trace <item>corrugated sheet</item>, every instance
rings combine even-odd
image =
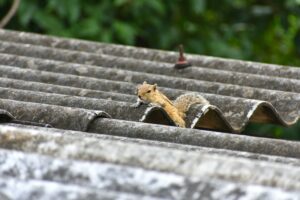
[[[81,188],[75,194],[80,196],[81,190],[87,189],[94,195],[98,189],[107,191],[120,192],[121,197],[125,193],[161,199],[203,199],[254,198],[271,199],[279,197],[283,199],[296,198],[300,197],[297,191],[300,187],[299,166],[299,159],[293,159],[259,155],[248,153],[232,152],[225,150],[212,150],[186,146],[175,145],[159,142],[135,141],[135,139],[118,138],[110,136],[94,135],[81,132],[62,131],[53,129],[38,128],[34,130],[25,126],[10,127],[12,126],[0,126],[1,136],[1,147],[9,150],[0,150],[1,159],[0,176],[8,176],[23,180],[30,180],[27,193],[32,194],[35,188],[31,186],[31,182],[56,182],[60,191],[53,191],[53,196],[59,196],[62,192],[72,192],[74,185]],[[44,196],[49,195],[49,191],[41,192]],[[48,185],[39,185],[40,189]],[[58,186],[66,182],[62,188]],[[118,163],[118,165],[106,163]]]
[[[288,126],[296,123],[300,115],[300,69],[280,66],[188,54],[186,57],[193,66],[180,70],[173,69],[179,53],[59,38],[19,32],[0,30],[0,122],[5,124],[0,127],[1,146],[0,187],[14,199],[18,199],[22,193],[26,194],[23,199],[31,199],[38,187],[41,191],[39,198],[69,198],[66,193],[74,193],[75,198],[106,199],[202,199],[238,198],[254,196],[272,200],[274,194],[282,195],[283,199],[300,198],[299,192],[292,192],[300,189],[299,164],[300,146],[298,142],[251,137],[229,133],[240,133],[249,122],[272,123]],[[158,84],[160,90],[172,99],[187,92],[197,92],[207,98],[213,104],[208,106],[195,105],[189,111],[187,117],[188,129],[174,127],[174,123],[162,108],[143,106],[139,108],[130,107],[136,100],[135,90],[137,85],[144,81]],[[13,184],[17,184],[20,192],[13,193]],[[6,177],[10,177],[7,182],[2,181]]]
[[[3,40],[0,45],[2,72],[4,77],[80,88],[125,94],[124,99],[120,96],[105,94],[99,98],[111,98],[118,101],[133,102],[136,85],[146,80],[151,83],[157,83],[168,96],[173,98],[187,91],[195,91],[201,93],[216,107],[202,108],[197,109],[208,115],[201,115],[199,121],[215,120],[206,126],[198,122],[195,127],[208,128],[233,132],[241,132],[249,122],[269,122],[284,125],[294,124],[298,120],[300,113],[299,95],[300,81],[294,77],[286,78],[287,73],[282,73],[282,77],[275,77],[268,74],[270,70],[277,71],[282,68],[272,66],[264,68],[267,72],[259,75],[251,73],[228,71],[232,68],[218,69],[211,69],[211,62],[205,61],[206,57],[186,56],[194,66],[181,70],[174,70],[171,61],[175,62],[177,54],[145,49],[137,49],[113,45],[96,44],[87,42],[37,36],[33,37],[29,34],[1,31],[0,36]],[[300,70],[293,68],[285,68],[286,72],[297,74]],[[111,116],[115,118],[127,119],[125,111],[122,116]],[[197,115],[189,117],[191,121],[197,119]],[[202,60],[202,66],[198,66],[198,60]],[[216,127],[212,124],[223,124]],[[164,55],[169,58],[162,59]],[[163,55],[154,56],[160,53]],[[274,76],[275,72],[270,74]],[[207,117],[212,115],[216,117]],[[246,63],[247,66],[252,66]]]

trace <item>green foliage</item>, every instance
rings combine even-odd
[[[292,140],[300,140],[300,136],[299,132],[300,128],[300,123],[298,123],[288,128],[280,127],[282,126],[267,124],[269,125],[263,124],[265,125],[259,124],[249,124],[246,128],[244,132],[244,134],[247,134],[255,136],[268,137],[285,139]]]
[[[271,63],[300,66],[300,0],[289,0],[283,1],[273,0],[192,0],[188,1],[180,0],[103,0],[99,1],[93,0],[53,0],[49,1],[23,0],[16,16],[9,24],[7,28],[18,30],[27,31],[106,42],[124,44],[170,50],[175,50],[180,43],[184,44],[186,52]],[[284,137],[283,130],[299,140],[299,125],[287,130],[272,126],[265,126],[253,132],[272,131],[275,137]],[[0,0],[0,18],[5,14],[10,7],[11,1],[7,0]],[[253,130],[253,126],[250,126],[249,131]]]

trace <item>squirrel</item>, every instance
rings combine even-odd
[[[209,101],[200,95],[195,93],[187,93],[180,96],[174,101],[169,100],[166,96],[157,89],[157,84],[151,85],[152,84],[147,84],[147,82],[142,83],[144,84],[138,86],[137,91],[138,98],[136,103],[132,106],[137,108],[138,107],[142,104],[150,104],[156,106],[162,107],[173,121],[175,122],[176,126],[182,127],[184,128],[186,127],[185,122],[186,113],[189,109],[191,105],[196,104],[202,104],[206,105],[210,104]]]

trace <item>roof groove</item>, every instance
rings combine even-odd
[[[133,102],[136,100],[136,96],[134,95],[112,92],[96,90],[87,89],[75,87],[66,86],[50,84],[49,83],[37,82],[29,81],[18,79],[4,78],[0,77],[0,87],[8,88],[12,88],[16,89],[41,92],[52,93],[67,95],[74,96],[85,97],[102,99],[113,100],[118,101]]]
[[[201,146],[199,143],[198,146],[178,143],[165,142],[158,140],[145,140],[137,138],[131,137],[124,137],[112,135],[108,135],[104,130],[99,134],[83,132],[67,130],[51,128],[52,129],[47,129],[40,127],[36,127],[33,131],[32,126],[16,124],[12,123],[8,123],[5,125],[13,129],[22,130],[30,132],[37,132],[35,131],[46,133],[56,134],[60,134],[68,136],[74,136],[79,139],[84,138],[96,138],[100,140],[115,141],[120,141],[128,143],[139,144],[143,145],[160,147],[170,149],[175,149],[188,152],[196,152],[200,154],[203,153],[216,155],[225,155],[231,157],[238,157],[255,160],[260,160],[268,162],[273,162],[285,164],[295,166],[300,166],[300,159],[271,155],[267,155],[256,153],[236,151],[237,150],[222,149],[206,147]],[[244,141],[247,142],[251,137],[246,136],[242,136]],[[265,142],[272,142],[268,138],[264,138]]]
[[[218,84],[202,81],[193,81],[178,79],[180,81],[173,81],[176,85],[175,89],[183,89],[187,90],[203,92],[208,93],[213,93],[228,96],[235,96],[245,98],[266,100],[267,101],[271,101],[280,98],[288,99],[285,97],[294,96],[293,98],[299,99],[299,94],[293,93],[270,90],[265,90],[249,87],[244,87],[233,85],[222,84]],[[122,84],[127,85],[126,81],[130,81],[135,83],[139,83],[146,78],[153,82],[156,81],[162,86],[169,87],[175,85],[170,83],[170,81],[166,81],[164,79],[170,80],[171,78],[164,76],[161,79],[159,78],[153,80],[153,76],[149,75],[145,77],[145,74],[137,73],[135,76],[129,73],[128,74],[124,72],[125,73],[119,73],[119,76],[116,78],[109,78],[116,81],[112,81],[105,79],[112,85],[116,85],[113,83],[118,83]],[[44,66],[39,65],[39,68],[33,63],[29,64],[26,62],[22,65],[14,66],[12,67],[27,68],[36,70],[37,68],[47,70],[51,72],[58,73],[56,69],[61,69],[65,72],[75,75],[79,74],[82,76],[78,76],[78,78],[87,80],[84,78],[90,76],[87,75],[88,69],[85,70],[86,65],[79,65],[78,70],[74,69],[71,64],[66,64],[65,63],[66,67],[60,66],[47,66],[47,64]],[[128,90],[124,90],[125,93],[134,93]],[[65,77],[66,76],[75,78],[75,76],[70,76],[63,73]],[[265,96],[272,96],[272,98],[261,98]],[[92,80],[96,80],[95,77],[91,77],[88,79]],[[44,73],[40,75],[42,76],[44,74],[51,75],[51,73]],[[79,73],[84,70],[84,75]],[[96,73],[93,70],[90,74]],[[98,78],[96,79],[99,81],[102,79]],[[101,70],[100,72],[106,73]],[[70,71],[66,69],[72,69]],[[106,79],[106,76],[102,77]],[[13,71],[18,71],[17,69]],[[268,95],[263,95],[265,93]],[[118,73],[119,71],[115,72]]]
[[[293,189],[299,186],[297,175],[292,176],[298,172],[291,170],[296,167],[262,161],[255,161],[250,162],[246,159],[239,160],[229,156],[212,156],[209,154],[204,154],[203,158],[199,160],[197,152],[188,152],[172,149],[160,148],[136,144],[129,144],[118,141],[110,141],[93,138],[82,139],[77,137],[65,135],[55,131],[48,132],[28,130],[18,128],[0,127],[0,137],[10,140],[10,144],[0,143],[0,145],[6,149],[23,149],[24,153],[14,151],[0,150],[1,157],[1,161],[3,168],[0,167],[0,173],[5,172],[5,166],[9,165],[15,168],[9,175],[15,178],[22,176],[27,178],[33,178],[40,183],[45,180],[60,183],[64,183],[72,181],[72,185],[78,186],[85,185],[78,190],[80,192],[85,188],[106,190],[113,192],[120,192],[120,194],[134,194],[129,199],[141,195],[148,195],[152,194],[151,197],[183,197],[177,199],[186,199],[186,197],[199,192],[203,198],[203,193],[212,193],[224,187],[230,187],[226,194],[222,193],[220,197],[226,195],[231,195],[234,190],[240,190],[247,194],[254,190],[266,196],[279,192],[277,188],[265,187],[271,184],[281,186],[286,189]],[[247,179],[248,175],[246,170],[240,170],[245,166],[249,169],[259,169],[268,170],[268,175],[264,176],[259,179]],[[120,166],[102,163],[107,160],[115,160],[119,163],[126,163],[126,165]],[[278,194],[289,197],[298,196],[299,194],[292,191],[288,192],[284,191]],[[158,156],[168,154],[171,162],[166,162]],[[222,162],[222,168],[208,167],[204,167],[207,165],[217,164]],[[144,156],[134,157],[138,154],[130,155],[130,151],[137,152],[142,151]],[[149,165],[149,159],[158,158],[157,161]],[[279,170],[288,170],[289,174],[281,174]],[[30,148],[26,149],[20,144],[30,144]],[[11,177],[8,181],[10,189],[15,182],[11,183]],[[225,180],[220,181],[216,177],[221,177],[225,175]],[[276,174],[276,179],[270,178],[269,174]],[[170,171],[171,168],[176,170],[170,174],[163,171]],[[261,171],[254,170],[254,175],[257,176]],[[8,134],[12,134],[16,137],[4,137]],[[261,183],[262,186],[256,186],[252,183]],[[45,155],[52,155],[55,154],[56,159]],[[209,177],[203,177],[203,173],[208,173]],[[67,156],[74,159],[61,159]],[[63,175],[56,172],[69,172]],[[35,173],[37,169],[41,169],[40,173]],[[284,179],[290,180],[287,183],[281,180]],[[31,146],[32,138],[36,141]],[[32,183],[31,179],[29,179],[29,187]],[[135,167],[146,166],[143,169]],[[165,179],[164,184],[158,184]],[[73,146],[79,147],[74,151]],[[92,151],[97,148],[101,151]],[[123,185],[128,182],[127,188]],[[92,163],[85,161],[98,161]],[[175,163],[180,163],[177,168]],[[193,173],[190,169],[196,169]],[[186,191],[177,194],[181,190]],[[81,170],[88,168],[91,170]],[[149,180],[152,184],[148,185]],[[62,186],[61,190],[66,189]],[[206,191],[207,186],[210,190]],[[16,189],[20,191],[21,187]],[[238,177],[241,173],[243,176]],[[120,152],[117,156],[113,156]],[[43,155],[36,154],[38,152]],[[52,185],[45,185],[49,187]]]
[[[72,181],[73,184],[79,185],[99,190],[117,191],[130,194],[143,195],[147,195],[159,198],[163,198],[174,199],[174,195],[178,195],[176,191],[183,195],[182,198],[184,198],[184,190],[191,187],[192,181],[190,178],[185,177],[172,173],[152,171],[140,168],[125,166],[118,166],[114,164],[100,163],[91,163],[84,161],[60,159],[47,156],[43,156],[30,153],[26,154],[14,151],[10,152],[6,150],[0,150],[0,154],[2,158],[1,166],[9,165],[13,165],[15,170],[9,175],[19,178],[33,179],[38,180],[55,182],[63,184]],[[60,170],[69,172],[62,176],[57,173],[57,165],[59,165]],[[5,175],[5,169],[0,167],[0,176]],[[147,182],[150,180],[157,182],[154,187]],[[143,179],[139,179],[139,174],[144,174]],[[41,174],[39,174],[33,172],[40,169]],[[126,180],[126,187],[122,186],[124,180]],[[89,171],[77,169],[84,169],[89,167]],[[164,187],[160,187],[159,184],[164,184]],[[164,190],[170,191],[167,194]],[[37,158],[41,162],[36,162]],[[93,178],[94,175],[98,178]]]
[[[84,109],[82,108],[74,108],[55,105],[44,104],[31,102],[19,101],[7,99],[0,99],[0,108],[10,113],[18,120],[45,124],[49,124],[54,127],[64,129],[77,130],[84,131],[88,131],[92,122],[96,121],[100,118],[106,117],[111,118],[108,114],[102,111]]]
[[[124,59],[120,58],[103,55],[99,55],[90,53],[83,53],[74,51],[57,49],[37,46],[30,46],[27,44],[17,44],[4,42],[0,42],[0,52],[4,53],[9,53],[24,56],[37,57],[47,59],[50,57],[54,60],[74,63],[97,65],[98,70],[107,70],[118,71],[110,68],[117,68],[126,69],[128,74],[131,70],[131,73],[142,71],[144,74],[149,73],[153,73],[157,76],[162,75],[177,77],[183,80],[187,78],[187,80],[193,79],[193,80],[227,84],[234,84],[244,86],[263,88],[296,92],[300,92],[300,80],[283,78],[273,78],[265,76],[239,73],[216,70],[210,70],[192,67],[182,70],[176,70],[169,66],[164,65],[160,67],[160,63],[154,62],[154,63],[129,59],[129,58]],[[6,54],[6,60],[13,59],[13,58]],[[32,51],[26,51],[29,47]],[[143,68],[139,67],[143,65]]]
[[[299,158],[300,152],[299,144],[295,142],[262,138],[258,138],[240,135],[201,130],[185,129],[175,127],[152,124],[146,124],[138,122],[124,120],[97,118],[93,120],[89,116],[95,116],[95,112],[88,111],[90,110],[69,108],[60,106],[41,104],[0,99],[1,106],[5,106],[6,109],[16,115],[22,120],[41,122],[46,121],[58,128],[70,130],[86,130],[86,126],[89,124],[89,132],[105,134],[119,136],[137,138],[170,142],[184,144],[200,146],[235,150],[273,155],[293,157]],[[38,116],[34,114],[38,112]]]
[[[284,165],[279,163],[272,163],[264,161],[252,160],[221,155],[214,155],[202,153],[201,158],[197,152],[189,152],[173,149],[169,149],[138,144],[130,144],[119,141],[110,141],[100,140],[96,138],[85,138],[78,141],[78,137],[44,133],[39,134],[27,132],[17,132],[17,129],[15,133],[9,133],[15,135],[15,137],[5,137],[4,131],[2,139],[8,138],[10,143],[2,143],[6,140],[2,140],[0,144],[2,148],[15,150],[21,150],[28,153],[36,153],[53,156],[54,155],[59,158],[63,158],[68,157],[74,159],[90,161],[102,161],[116,162],[131,166],[137,167],[142,166],[144,169],[162,171],[173,171],[177,174],[189,177],[200,178],[204,177],[211,178],[221,178],[226,181],[233,181],[250,184],[259,184],[267,186],[275,186],[291,190],[296,190],[300,188],[299,168],[295,166]],[[45,146],[50,140],[53,148],[48,150]],[[150,162],[155,159],[157,162]],[[95,153],[94,149],[99,149]],[[266,173],[266,177],[261,175]],[[276,175],[276,179],[271,178]]]
[[[142,118],[141,112],[137,112],[142,110],[140,109],[129,108],[131,104],[127,104],[115,101],[96,99],[81,97],[68,96],[56,94],[49,93],[45,93],[29,91],[25,91],[17,89],[0,88],[0,98],[6,98],[24,101],[52,104],[64,106],[98,110],[102,110],[110,114],[115,118],[120,119],[137,121]],[[226,120],[232,125],[234,130],[240,132],[245,127],[249,120],[252,121],[252,120],[256,121],[255,112],[261,108],[261,106],[266,106],[272,110],[267,112],[270,112],[277,118],[272,120],[275,124],[275,122],[286,125],[288,124],[295,123],[298,118],[292,117],[288,115],[283,115],[286,113],[281,113],[284,118],[282,120],[281,117],[274,108],[270,105],[259,101],[234,98],[229,99],[225,97],[219,96],[217,97],[204,94],[205,97],[214,104],[219,106],[223,112],[219,115],[224,115]],[[268,117],[267,113],[263,111],[259,116],[263,116]],[[241,105],[233,110],[232,107],[237,104]],[[190,119],[193,121],[194,117]],[[133,109],[136,112],[132,112]],[[196,114],[190,115],[195,116]]]
[[[250,106],[250,110],[245,111],[248,105],[243,105],[243,101],[238,103],[235,102],[235,98],[230,98],[213,95],[203,94],[206,97],[215,105],[221,108],[227,118],[229,117],[229,123],[233,126],[236,131],[240,132],[248,122],[249,119],[251,119],[252,115],[249,115],[250,112],[255,113],[253,109],[256,109],[256,107]],[[299,117],[299,113],[295,113],[295,110],[292,106],[290,112],[286,112],[286,109],[278,109],[283,111],[285,120],[280,117],[274,109],[269,106],[267,106],[271,108],[270,112],[274,113],[273,116],[278,119],[271,121],[286,125],[295,123]],[[57,73],[57,71],[66,70],[61,72],[77,74],[78,71],[70,66],[66,66],[64,67],[60,65],[58,66],[51,66],[53,65],[48,66],[46,62],[46,66],[39,65],[38,69],[44,69],[54,71]],[[44,77],[49,83],[49,77],[53,82],[53,78],[61,81],[62,79],[65,81],[67,76],[64,73],[63,77],[65,78],[58,79],[57,75],[53,75],[51,79],[48,73],[35,70],[31,70],[31,72],[38,72],[36,76],[39,80]],[[26,67],[30,67],[36,70],[37,66],[31,63],[32,65],[28,66],[26,64],[20,67],[25,67],[25,71],[21,76],[24,78],[24,74],[31,77],[28,79],[32,80],[33,78],[32,76],[33,74],[28,74],[29,69]],[[83,87],[80,81],[78,82],[78,77],[71,76],[71,79],[77,82],[79,83],[75,86]],[[89,78],[88,81],[92,83],[93,82],[99,81],[99,79]],[[7,76],[9,74],[14,73],[11,69],[10,72],[3,72],[3,75]],[[135,82],[141,82],[146,79],[141,77],[142,75],[139,76],[135,76],[138,78],[143,78],[139,80]],[[115,79],[119,80],[121,76],[125,77],[123,81],[125,81],[126,75],[121,74],[121,75]],[[239,105],[239,109],[235,111],[233,108]],[[297,100],[295,105],[296,109],[299,105]],[[89,88],[92,89],[99,89],[99,84],[97,84],[97,88]],[[294,113],[292,119],[291,117],[287,118],[292,113]],[[47,74],[46,77],[41,75],[41,73]],[[107,77],[112,75],[107,74],[103,78]],[[69,85],[70,83],[64,83],[59,84]],[[167,82],[166,84],[170,84],[171,79]],[[120,84],[122,85],[117,88],[122,88],[124,84]],[[284,100],[287,104],[288,103],[285,98]],[[105,73],[105,71],[97,74]],[[278,103],[278,99],[274,102]],[[9,70],[1,69],[5,71]],[[242,114],[245,117],[241,117]],[[267,117],[268,115],[263,114]],[[86,68],[81,68],[86,70]],[[113,84],[116,85],[116,82]],[[226,103],[223,101],[226,100]],[[176,80],[175,82],[174,84],[176,84]],[[94,71],[91,72],[95,73]],[[131,89],[134,90],[134,88]],[[219,100],[222,99],[222,101]],[[236,106],[230,106],[234,105]],[[231,130],[231,128],[228,129]],[[29,62],[24,62],[27,63]],[[12,77],[15,78],[17,77]],[[73,86],[75,85],[70,85]]]

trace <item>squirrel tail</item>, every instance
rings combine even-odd
[[[208,100],[207,100],[202,96],[196,93],[189,93],[181,95],[179,97],[178,96],[174,102],[174,105],[178,110],[179,111],[182,118],[185,118],[186,113],[189,109],[191,105],[196,104],[202,104],[206,105],[210,104]]]

